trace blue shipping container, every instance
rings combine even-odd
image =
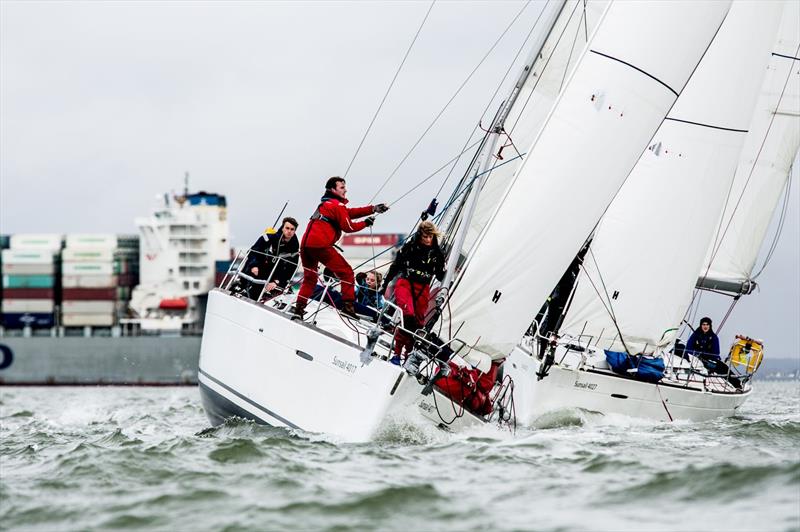
[[[34,328],[43,328],[55,326],[55,315],[52,313],[5,313],[1,315],[4,327],[11,329],[18,329],[27,326]]]

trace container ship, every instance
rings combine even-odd
[[[150,215],[135,219],[138,234],[22,234],[0,236],[0,276],[0,385],[159,385],[196,384],[205,305],[210,288],[220,285],[229,270],[239,268],[233,257],[246,255],[247,247],[237,252],[231,247],[226,196],[203,191],[189,193],[188,182],[182,194],[160,194]],[[347,235],[340,243],[346,258],[357,269],[387,269],[403,239],[403,234],[376,234],[367,236]],[[373,255],[387,249],[391,250],[374,260]]]
[[[135,219],[138,235],[95,234],[20,234],[0,237],[2,288],[0,292],[0,384],[15,385],[63,384],[70,385],[121,384],[157,385],[196,384],[205,299],[210,288],[222,277],[232,263],[225,195],[202,191],[190,194],[187,188],[182,195],[162,194],[150,216]]]

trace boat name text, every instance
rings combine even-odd
[[[356,369],[357,369],[357,365],[340,359],[334,356],[333,361],[333,365],[342,369],[350,373],[355,373]]]

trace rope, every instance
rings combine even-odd
[[[427,134],[433,127],[462,90],[510,29],[530,4],[531,0],[528,0],[489,49],[476,66],[465,79],[452,96],[427,127],[394,169],[384,181],[368,203],[372,203],[375,199],[396,174]]]
[[[395,74],[367,128],[346,170],[342,176],[346,178],[369,133],[377,118],[407,59],[421,31],[427,20],[436,0],[432,0],[427,12],[404,56]]]

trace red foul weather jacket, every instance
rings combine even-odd
[[[321,199],[321,203],[311,218],[303,237],[301,247],[306,248],[324,248],[331,247],[341,236],[342,232],[349,233],[358,232],[366,227],[366,223],[362,221],[355,221],[354,219],[368,216],[374,213],[374,207],[370,206],[351,208],[346,207],[348,200],[327,192]]]

